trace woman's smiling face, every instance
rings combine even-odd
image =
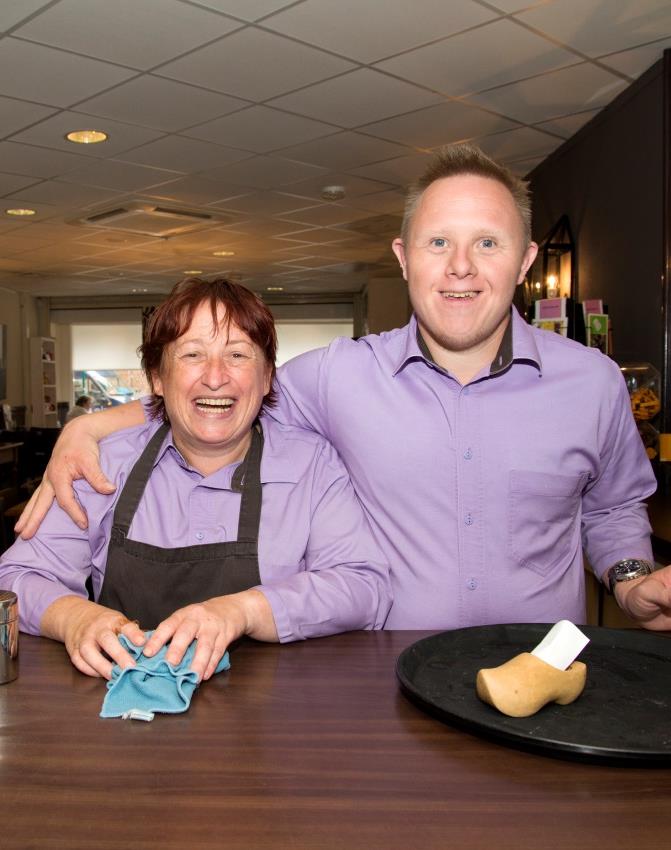
[[[263,353],[244,331],[231,322],[227,322],[225,308],[219,305],[215,324],[209,303],[203,302],[195,310],[191,324],[181,336],[165,348],[159,371],[153,375],[154,392],[163,397],[175,444],[190,465],[206,474],[242,458],[249,444],[252,423],[259,414],[264,396],[270,389],[270,365],[266,363]]]

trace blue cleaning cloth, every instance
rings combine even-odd
[[[197,642],[193,641],[186,651],[182,660],[177,666],[164,660],[169,646],[162,647],[158,653],[151,657],[145,657],[142,648],[133,644],[123,635],[119,635],[120,642],[136,661],[136,666],[123,669],[114,664],[111,680],[107,684],[107,691],[100,713],[100,717],[119,717],[135,708],[145,712],[179,713],[188,710],[194,691],[198,685],[197,674],[189,669],[194,656]],[[229,653],[225,652],[214,673],[221,672],[230,668]],[[145,637],[149,638],[152,632],[147,632]]]

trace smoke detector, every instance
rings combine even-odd
[[[223,222],[230,222],[234,216],[223,213],[180,207],[148,201],[134,201],[101,209],[92,210],[84,215],[68,220],[68,224],[103,229],[116,230],[141,235],[165,238],[197,230]]]
[[[344,199],[346,192],[345,187],[341,185],[331,185],[327,186],[324,186],[321,192],[321,199],[328,201],[338,201]]]

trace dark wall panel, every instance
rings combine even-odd
[[[532,172],[530,177],[534,206],[534,236],[542,239],[563,213],[568,215],[577,245],[579,299],[602,297],[608,305],[613,327],[615,360],[648,360],[662,372],[662,296],[664,195],[663,176],[663,65],[660,61]]]

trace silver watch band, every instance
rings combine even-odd
[[[640,559],[625,559],[618,562],[609,569],[607,573],[607,585],[611,594],[613,594],[615,585],[619,583],[629,581],[646,576],[653,572],[654,567],[650,562]]]

